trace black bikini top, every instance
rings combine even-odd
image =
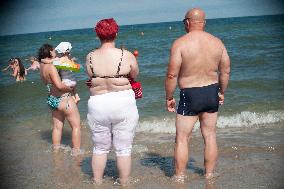
[[[92,78],[107,78],[105,79],[112,78],[129,78],[129,74],[123,74],[125,75],[120,74],[122,75],[119,74],[122,61],[123,55],[123,49],[120,50],[122,50],[122,54],[120,60],[117,70],[116,75],[112,76],[99,76],[95,75],[92,63],[91,56],[90,57],[90,68],[92,72],[93,75]]]

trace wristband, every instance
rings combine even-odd
[[[172,95],[171,97],[167,97],[166,100],[169,101],[173,100],[173,99]]]

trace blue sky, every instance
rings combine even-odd
[[[193,7],[199,7],[205,10],[207,18],[214,18],[235,17],[248,16],[265,15],[282,14],[284,13],[282,0],[135,0],[58,0],[9,0],[5,3],[1,3],[0,10],[0,20],[1,26],[0,31],[0,35],[5,35],[25,33],[31,33],[47,31],[52,31],[73,29],[82,28],[92,28],[99,19],[113,17],[118,21],[119,25],[125,25],[146,23],[165,22],[182,20],[186,11]]]

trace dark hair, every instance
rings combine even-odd
[[[26,76],[25,75],[25,69],[23,64],[22,63],[20,58],[16,57],[15,59],[17,59],[19,67],[19,75],[22,77]]]
[[[14,58],[10,58],[8,61],[9,65],[10,65],[14,64],[15,58],[13,57]]]
[[[99,40],[113,40],[117,37],[116,36],[117,31],[118,33],[119,27],[116,22],[113,18],[108,18],[110,19],[105,19],[101,20],[96,24],[95,29],[96,32],[98,37],[101,39]]]
[[[41,61],[41,59],[48,58],[52,58],[51,53],[50,55],[50,51],[52,51],[54,49],[52,45],[48,44],[43,44],[38,51],[38,60]]]

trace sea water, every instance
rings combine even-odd
[[[267,124],[284,121],[284,115],[284,16],[279,14],[274,16],[246,17],[238,18],[208,19],[206,26],[206,30],[221,39],[227,48],[231,61],[231,75],[228,89],[225,96],[225,104],[220,109],[218,127],[252,127],[262,124]],[[138,62],[140,70],[140,74],[137,80],[143,83],[143,98],[137,101],[140,117],[138,131],[174,132],[174,115],[167,112],[165,108],[165,100],[164,83],[169,56],[170,47],[174,40],[185,33],[182,22],[168,22],[166,23],[158,23],[135,25],[121,26],[116,44],[118,48],[122,46],[131,51],[137,49],[139,53]],[[7,65],[8,58],[15,57],[20,57],[26,68],[29,66],[28,56],[37,56],[37,51],[42,44],[48,43],[54,46],[65,40],[72,43],[72,56],[77,58],[78,63],[84,65],[86,56],[91,50],[99,47],[100,43],[93,29],[83,29],[27,34],[4,36],[0,36],[0,64],[3,69]],[[16,122],[22,124],[28,121],[42,119],[50,120],[46,103],[47,92],[39,77],[39,72],[30,71],[26,81],[21,83],[16,83],[9,73],[0,73],[0,88],[1,100],[0,121],[6,123]],[[81,98],[79,105],[82,121],[86,119],[89,92],[84,83],[87,78],[86,72],[76,73],[78,81],[78,92]],[[179,97],[177,88],[175,95],[177,102]],[[0,128],[5,130],[5,125]]]

